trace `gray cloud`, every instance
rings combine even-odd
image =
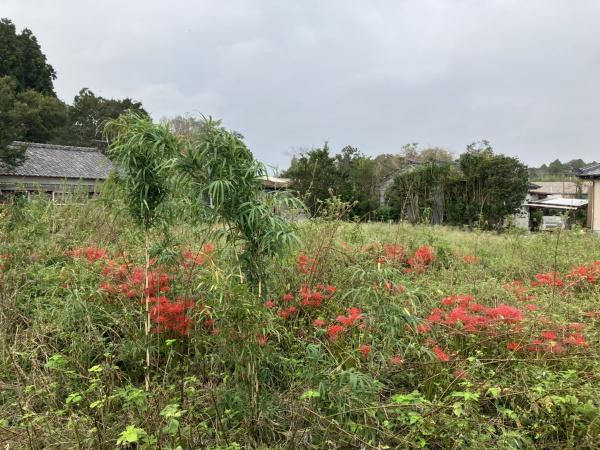
[[[31,27],[58,73],[56,85],[59,96],[69,102],[82,86],[108,97],[131,97],[142,101],[155,118],[196,111],[221,118],[226,126],[242,132],[258,159],[285,168],[294,150],[320,145],[327,139],[334,150],[351,143],[367,154],[396,153],[405,142],[443,146],[459,154],[473,139],[489,139],[497,151],[517,156],[529,164],[576,158],[600,160],[597,132],[600,115],[600,27],[600,3],[596,0],[375,0],[368,2],[341,0],[231,0],[220,2],[205,1],[113,0],[3,0],[0,15],[11,18],[19,28]]]

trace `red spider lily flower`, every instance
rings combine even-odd
[[[316,271],[316,260],[307,256],[303,252],[298,257],[296,267],[298,272],[303,273],[311,273]]]
[[[259,346],[263,346],[267,344],[268,342],[268,337],[261,333],[257,333],[256,337],[256,341]]]
[[[344,325],[349,326],[353,325],[354,321],[355,320],[351,317],[349,317],[342,315],[340,315],[336,317],[336,321]]]
[[[336,321],[343,324],[347,326],[352,326],[357,321],[362,318],[362,310],[359,308],[353,307],[347,309],[347,316],[341,315],[337,316]]]
[[[147,300],[155,305],[149,311],[151,320],[158,325],[154,331],[160,333],[170,331],[183,336],[188,336],[192,324],[192,320],[187,314],[195,305],[195,302],[183,299],[178,299],[171,301],[165,297],[152,297]]]
[[[508,342],[506,345],[507,349],[512,351],[516,351],[517,350],[520,348],[520,344],[516,342]]]
[[[589,345],[586,339],[583,335],[579,334],[571,334],[573,335],[568,335],[564,340],[563,342],[567,344],[575,345],[580,346],[587,346]]]
[[[536,305],[534,304],[529,304],[525,305],[525,308],[529,311],[536,311],[538,309]]]
[[[318,328],[323,328],[325,325],[326,324],[324,320],[320,319],[316,319],[313,321],[313,325]]]
[[[289,308],[278,311],[278,315],[283,318],[287,319],[298,311],[296,307],[294,306],[289,307]]]
[[[337,288],[335,286],[331,285],[328,285],[324,287],[324,290],[327,292],[332,293],[336,292]]]
[[[210,243],[207,243],[203,245],[202,250],[205,254],[209,254],[215,251],[215,247],[214,244]]]
[[[428,246],[422,246],[417,249],[412,257],[408,258],[407,262],[410,267],[409,269],[405,269],[405,272],[422,272],[426,270],[427,266],[435,260],[435,256],[432,248]]]
[[[269,300],[265,302],[265,307],[269,309],[275,308],[277,305],[273,300]]]
[[[572,280],[572,284],[575,284],[583,282],[587,282],[591,284],[595,284],[600,277],[600,265],[597,260],[596,262],[587,265],[577,266],[572,269],[566,276],[568,278]]]
[[[469,309],[474,312],[478,312],[485,311],[486,307],[483,305],[478,303],[474,303],[469,305]]]
[[[403,246],[398,244],[386,244],[384,248],[385,252],[385,256],[383,257],[384,261],[386,260],[399,261],[403,260],[405,252]]]
[[[347,311],[348,316],[356,320],[360,319],[362,316],[362,311],[360,308],[352,307],[350,308],[348,308]]]
[[[492,308],[487,311],[487,315],[492,318],[499,319],[503,320],[506,323],[512,323],[519,322],[523,320],[523,314],[521,310],[515,307],[503,304],[501,304],[496,307]]]
[[[142,284],[144,281],[144,272],[142,269],[136,268],[133,272],[131,278],[131,282],[134,284]]]
[[[390,358],[390,364],[395,365],[400,365],[404,363],[404,359],[400,356],[396,355]]]
[[[441,300],[441,304],[447,306],[452,305],[456,302],[456,298],[453,296],[449,296],[451,297],[446,297]]]
[[[139,294],[136,291],[132,290],[128,290],[126,294],[127,297],[129,298],[133,298],[137,296]]]
[[[339,337],[339,334],[343,332],[345,328],[341,325],[333,324],[328,327],[327,332],[330,340],[334,341],[335,340]]]
[[[443,362],[447,362],[450,360],[450,356],[438,346],[435,346],[432,350],[435,354],[439,361]]]
[[[366,344],[363,344],[359,346],[359,352],[365,357],[367,357],[371,352],[371,346]]]
[[[551,330],[545,330],[547,331],[543,331],[540,335],[543,339],[550,340],[556,340],[557,336],[555,332]]]
[[[295,300],[294,299],[294,295],[289,293],[285,293],[287,294],[282,295],[281,299],[283,300],[281,301],[287,301],[287,302]]]
[[[542,285],[553,286],[564,286],[564,282],[560,279],[560,275],[556,272],[550,272],[546,273],[541,273],[534,275],[537,281],[531,282],[532,286],[538,286]]]

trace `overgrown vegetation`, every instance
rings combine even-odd
[[[394,216],[408,219],[414,222],[430,221],[458,225],[477,225],[481,227],[490,228],[501,226],[505,217],[515,212],[524,201],[528,186],[528,177],[527,168],[516,158],[494,153],[488,142],[482,142],[469,145],[466,152],[460,155],[455,164],[444,161],[434,161],[422,164],[397,176],[388,192],[388,200]]]
[[[300,245],[267,263],[271,281],[266,301],[239,276],[238,247],[222,239],[206,242],[214,225],[185,224],[195,213],[184,209],[177,213],[170,240],[152,251],[146,283],[143,232],[127,214],[127,204],[113,195],[80,204],[58,206],[43,199],[3,206],[0,215],[0,440],[12,448],[456,448],[598,448],[599,431],[600,246],[594,236],[577,231],[538,235],[455,231],[449,228],[400,225],[359,225],[335,221],[336,206],[332,204],[328,218],[303,223],[299,229]],[[144,387],[146,298],[150,298],[152,344],[148,390]]]

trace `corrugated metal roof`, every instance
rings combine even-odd
[[[22,164],[12,168],[0,165],[0,175],[61,178],[105,180],[113,169],[113,163],[96,148],[67,146],[48,144],[15,142],[10,146],[26,146],[25,159]]]
[[[578,199],[559,197],[551,197],[546,199],[531,201],[525,204],[525,206],[542,208],[555,209],[565,209],[574,210],[587,205],[589,200],[583,199]]]

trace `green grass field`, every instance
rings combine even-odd
[[[152,258],[146,283],[143,239],[127,218],[101,200],[64,207],[39,200],[24,204],[0,206],[0,448],[94,448],[228,449],[245,448],[385,449],[389,448],[558,449],[600,448],[600,239],[578,230],[549,234],[492,233],[400,224],[358,224],[334,221],[309,221],[299,225],[300,245],[272,263],[258,290],[245,280],[238,262],[238,249],[223,241],[208,240],[209,230],[178,223],[166,237],[157,232],[152,237]],[[146,304],[151,332],[145,333]]]

